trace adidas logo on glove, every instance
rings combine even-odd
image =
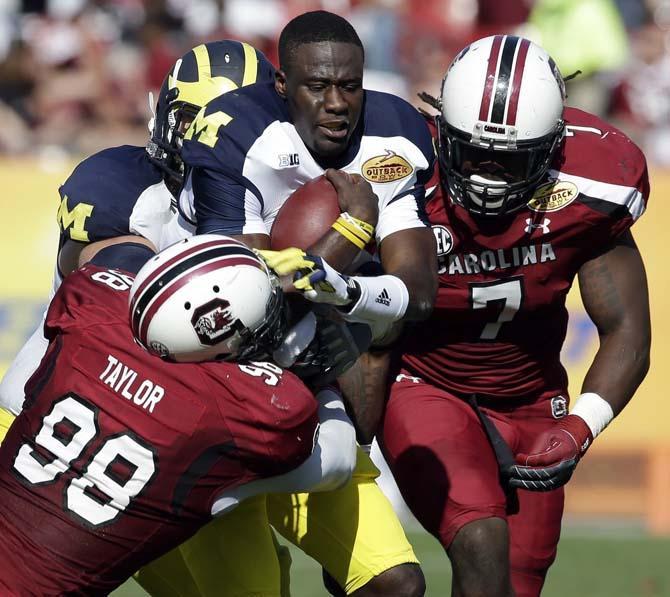
[[[375,300],[376,303],[379,303],[384,305],[388,307],[390,304],[390,297],[386,289],[385,287]]]

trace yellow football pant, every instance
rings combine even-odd
[[[308,494],[274,494],[247,500],[230,513],[212,521],[185,543],[140,570],[134,577],[152,597],[289,597],[290,555],[287,549],[277,543],[268,522],[288,540],[322,565],[349,594],[360,588],[380,573],[399,564],[418,562],[391,505],[374,481],[379,473],[367,454],[359,449],[357,465],[351,480],[342,488],[336,491]],[[0,443],[15,417],[0,407]]]
[[[357,466],[352,479],[342,488],[336,491],[310,494],[279,494],[267,496],[267,513],[264,498],[255,498],[244,503],[228,514],[210,523],[179,548],[200,595],[232,597],[288,597],[290,557],[280,553],[278,564],[272,534],[268,528],[268,519],[279,533],[322,565],[349,594],[360,588],[380,573],[399,564],[418,562],[391,505],[374,481],[379,472],[365,453],[359,450]],[[173,597],[172,593],[158,593],[141,583],[155,597]]]
[[[3,441],[14,419],[14,415],[8,411],[0,407],[0,443]]]

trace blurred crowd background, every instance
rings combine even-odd
[[[286,21],[305,10],[323,8],[346,16],[359,32],[366,49],[366,87],[391,91],[419,105],[416,93],[423,90],[437,94],[443,74],[457,50],[478,37],[494,33],[520,33],[542,44],[556,60],[565,77],[579,69],[582,74],[569,83],[569,102],[612,120],[642,146],[652,164],[670,166],[670,0],[182,0],[0,0],[0,154],[84,155],[118,143],[145,143],[149,116],[148,91],[156,91],[173,61],[193,45],[215,39],[235,37],[257,46],[276,64],[276,39]]]

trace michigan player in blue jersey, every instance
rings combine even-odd
[[[151,124],[152,134],[147,147],[127,145],[106,149],[87,158],[78,165],[59,190],[61,200],[57,215],[60,231],[58,253],[52,296],[66,274],[75,269],[81,249],[89,243],[125,235],[139,235],[149,240],[157,248],[162,248],[188,234],[182,230],[173,237],[170,231],[178,228],[173,207],[174,197],[181,185],[181,162],[179,154],[183,133],[199,109],[214,97],[243,85],[274,80],[274,68],[261,52],[242,42],[223,40],[197,46],[180,58],[165,79],[160,91],[156,112]],[[39,362],[46,347],[41,325],[17,356],[0,384],[0,405],[16,414],[20,413],[25,382]]]
[[[384,275],[355,278],[355,293],[341,298],[351,319],[370,324],[378,340],[388,333],[397,320],[425,318],[431,311],[437,285],[434,239],[423,218],[424,185],[432,173],[433,153],[431,137],[420,114],[397,96],[363,90],[363,46],[349,22],[331,13],[316,11],[298,16],[285,27],[279,41],[280,68],[274,84],[255,85],[215,99],[199,112],[185,137],[182,155],[188,174],[179,202],[180,213],[200,232],[229,234],[260,250],[269,247],[269,230],[282,203],[302,184],[324,173],[335,185],[343,214],[328,233],[307,250],[341,270],[350,267],[370,240],[374,239]],[[358,470],[348,487],[326,495],[268,496],[268,509],[273,526],[323,565],[347,595],[422,595],[423,578],[412,551],[388,503],[374,481],[378,473],[366,454],[360,453]],[[359,389],[347,392],[359,423],[367,417],[362,435],[370,436],[380,410],[367,407]],[[269,262],[286,257],[266,254]],[[298,262],[305,256],[297,251]]]

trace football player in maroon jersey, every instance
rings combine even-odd
[[[591,114],[565,106],[564,80],[552,59],[540,47],[521,37],[498,35],[477,41],[459,52],[444,78],[440,99],[431,103],[441,111],[435,121],[440,177],[426,207],[438,245],[440,286],[433,317],[408,329],[401,343],[400,368],[391,389],[380,435],[382,448],[407,503],[427,530],[441,541],[453,567],[453,596],[473,595],[529,597],[539,595],[548,569],[556,556],[564,499],[563,487],[589,446],[631,398],[649,368],[650,332],[648,296],[644,265],[629,229],[644,211],[650,190],[644,154],[621,132]],[[582,385],[582,393],[570,402],[567,375],[559,359],[568,317],[564,299],[577,276],[584,305],[599,333],[600,346]]]
[[[355,431],[337,394],[331,389],[320,390],[316,398],[297,377],[262,358],[283,334],[282,295],[261,259],[239,242],[219,236],[191,237],[154,256],[150,241],[137,237],[123,237],[86,246],[81,259],[93,258],[64,281],[50,305],[44,325],[50,348],[26,386],[25,408],[15,420],[0,448],[0,560],[0,594],[107,594],[145,564],[183,542],[208,521],[251,496],[269,491],[316,491],[336,488],[348,480],[356,460]],[[127,270],[139,271],[136,280]]]

